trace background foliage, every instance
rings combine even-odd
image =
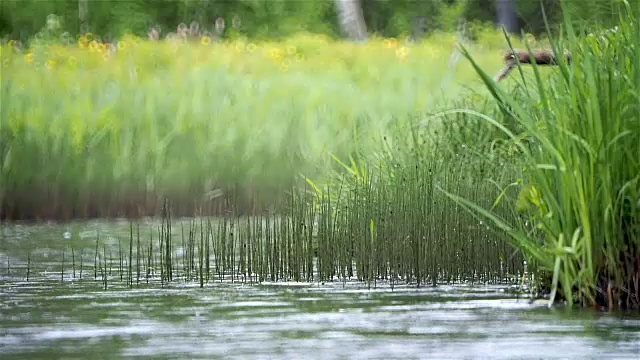
[[[256,38],[287,36],[298,31],[305,31],[333,36],[339,35],[334,4],[332,0],[313,1],[297,0],[138,0],[113,1],[88,0],[90,31],[107,38],[119,37],[128,32],[138,35],[145,35],[150,24],[160,24],[164,34],[175,29],[180,22],[189,23],[195,20],[210,31],[216,18],[223,17],[227,24],[226,37],[241,35]],[[391,37],[407,35],[415,31],[418,18],[423,18],[426,32],[455,30],[460,20],[478,23],[493,23],[495,19],[495,0],[360,0],[369,32]],[[0,3],[0,35],[25,41],[40,30],[49,14],[56,14],[63,19],[62,29],[75,36],[79,33],[78,0],[59,0],[53,1],[31,0],[5,0]],[[557,0],[515,0],[520,25],[525,32],[538,34],[544,31],[543,7],[552,25],[560,22],[562,12]],[[575,14],[574,18],[609,23],[615,20],[617,0],[580,0],[570,2],[566,8]],[[240,20],[236,27],[231,26],[233,17]]]

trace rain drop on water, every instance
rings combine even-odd
[[[69,231],[65,231],[63,235],[64,239],[70,239],[71,237],[71,233]]]

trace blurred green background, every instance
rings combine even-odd
[[[336,36],[340,35],[336,12],[336,0],[301,1],[297,0],[139,0],[114,1],[92,0],[59,0],[53,1],[31,0],[3,0],[0,4],[0,33],[5,37],[26,41],[43,27],[49,14],[55,14],[63,18],[62,27],[72,35],[78,35],[80,28],[79,9],[84,1],[88,8],[88,26],[92,33],[107,37],[117,38],[128,32],[145,36],[150,25],[157,24],[166,32],[175,29],[178,23],[196,21],[211,30],[216,18],[223,17],[227,22],[226,37],[241,35],[254,38],[276,38],[303,31]],[[558,0],[359,0],[359,4],[369,33],[392,37],[419,32],[448,31],[455,30],[461,20],[478,23],[496,23],[497,19],[497,7],[499,2],[511,9],[520,29],[537,36],[545,30],[543,8],[552,27],[561,21],[562,13]],[[615,20],[616,1],[604,0],[582,0],[569,2],[568,7],[575,19],[592,20],[608,23]],[[235,17],[235,26],[231,25]]]

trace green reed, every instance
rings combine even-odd
[[[95,246],[94,259],[94,279],[97,279],[98,259],[98,249],[100,236],[100,232],[98,231],[96,238]]]
[[[140,264],[142,248],[140,242],[140,228],[139,224],[137,224],[136,229],[136,280],[136,284],[139,284],[141,271]]]
[[[76,273],[75,258],[75,252],[73,248],[73,247],[71,248],[72,254],[72,263],[73,279],[77,278],[76,277]]]
[[[481,214],[504,231],[506,239],[519,248],[542,269],[548,273],[551,290],[551,302],[560,297],[570,305],[640,308],[640,287],[637,282],[640,259],[640,171],[640,33],[640,9],[637,2],[619,2],[622,9],[617,27],[613,29],[592,28],[588,36],[582,36],[586,29],[576,29],[567,12],[563,34],[552,41],[553,51],[560,56],[566,48],[572,55],[572,64],[560,63],[553,76],[543,77],[538,66],[533,66],[534,79],[520,76],[519,86],[526,91],[510,93],[493,81],[469,53],[465,52],[504,113],[508,114],[519,127],[518,133],[503,127],[503,131],[522,154],[524,174],[514,178],[511,187],[519,190],[516,196],[502,198],[528,222],[508,223],[499,215],[469,198],[451,192],[451,197],[468,209]],[[484,120],[499,126],[491,114]]]
[[[60,279],[62,283],[64,280],[64,275],[65,257],[65,252],[63,248],[62,254],[62,258],[60,272]]]
[[[83,259],[83,255],[84,253],[82,249],[80,251],[79,259],[80,257],[80,262],[79,267],[80,265],[79,274],[79,278],[82,279],[83,269],[83,263],[84,265]]]
[[[363,191],[350,191],[350,198],[324,197],[320,194],[292,188],[287,214],[265,214],[254,217],[242,217],[232,214],[222,217],[174,222],[171,226],[174,230],[171,253],[183,252],[186,261],[172,269],[173,278],[168,277],[165,251],[158,253],[157,263],[153,260],[152,249],[161,243],[163,251],[166,243],[153,236],[166,228],[166,218],[148,228],[150,234],[146,245],[143,234],[134,235],[132,230],[135,225],[130,222],[125,236],[129,238],[129,254],[119,253],[122,241],[111,236],[109,241],[98,241],[99,252],[94,257],[94,273],[101,275],[95,279],[105,289],[121,284],[128,287],[153,286],[169,286],[178,282],[196,282],[201,288],[214,281],[224,282],[257,283],[268,281],[301,281],[305,282],[364,281],[372,287],[388,284],[394,286],[402,282],[413,283],[417,285],[462,282],[475,276],[477,282],[512,283],[488,264],[492,258],[498,261],[500,248],[482,238],[474,238],[465,233],[439,240],[440,233],[433,231],[432,236],[427,233],[432,226],[423,226],[423,216],[429,204],[425,204],[420,212],[410,208],[416,200],[402,192],[399,187],[375,193],[378,188],[374,181],[370,180]],[[463,237],[479,249],[486,249],[482,254],[466,254],[478,264],[473,275],[470,267],[447,266],[447,262],[454,259],[462,264],[464,258],[453,249],[461,245]],[[32,265],[48,261],[28,253],[26,274],[30,282],[48,274],[44,269],[35,270]],[[61,251],[58,264],[60,279],[65,280],[65,251]],[[519,278],[521,268],[515,259],[515,266],[506,265],[505,273]],[[367,206],[377,206],[392,201],[384,211],[367,210]],[[455,227],[476,223],[475,220],[457,220],[451,224]],[[137,279],[133,282],[134,262],[136,274],[147,274],[145,284]],[[426,220],[440,221],[439,217],[447,213],[443,211]],[[80,275],[75,281],[92,281]],[[123,258],[127,258],[122,267],[118,266]],[[460,217],[466,216],[466,212],[460,212]],[[183,239],[181,227],[185,229]],[[436,242],[440,248],[433,247]]]
[[[27,256],[27,268],[26,281],[29,281],[29,277],[31,270],[31,252],[30,250]]]

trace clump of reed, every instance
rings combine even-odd
[[[563,35],[551,41],[555,53],[559,55],[569,49],[573,58],[571,64],[560,63],[554,77],[540,77],[540,69],[533,65],[534,79],[521,78],[521,90],[516,97],[494,82],[473,55],[465,54],[482,78],[503,112],[516,121],[522,132],[514,132],[502,127],[503,131],[520,150],[525,171],[511,186],[519,191],[519,196],[503,200],[527,218],[526,222],[510,223],[469,197],[449,192],[452,198],[475,213],[480,213],[504,230],[510,242],[521,249],[549,274],[551,300],[562,299],[569,305],[577,304],[615,309],[640,308],[640,156],[640,10],[636,4],[621,2],[623,9],[617,26],[612,29],[590,29],[588,36],[577,36],[587,31],[575,28],[567,14]],[[489,113],[485,120],[499,126],[501,122],[495,121]]]
[[[255,283],[287,281],[304,282],[361,281],[373,286],[393,286],[403,283],[434,286],[444,283],[519,284],[525,271],[520,254],[504,242],[497,242],[488,230],[488,225],[480,223],[461,209],[444,210],[442,206],[452,202],[433,190],[418,198],[407,196],[394,197],[401,189],[391,188],[389,193],[376,194],[351,191],[349,198],[333,197],[328,189],[326,196],[310,188],[293,190],[286,204],[287,211],[283,214],[268,214],[250,217],[233,214],[212,218],[173,219],[169,205],[164,203],[162,219],[147,226],[140,222],[129,222],[128,236],[102,236],[97,232],[93,246],[88,242],[60,247],[43,252],[44,243],[26,252],[26,264],[15,262],[6,268],[7,280],[22,277],[28,281],[38,281],[43,278],[62,282],[95,281],[104,289],[140,286],[164,286],[195,283],[202,287],[213,282]],[[455,176],[447,184],[459,187]]]

